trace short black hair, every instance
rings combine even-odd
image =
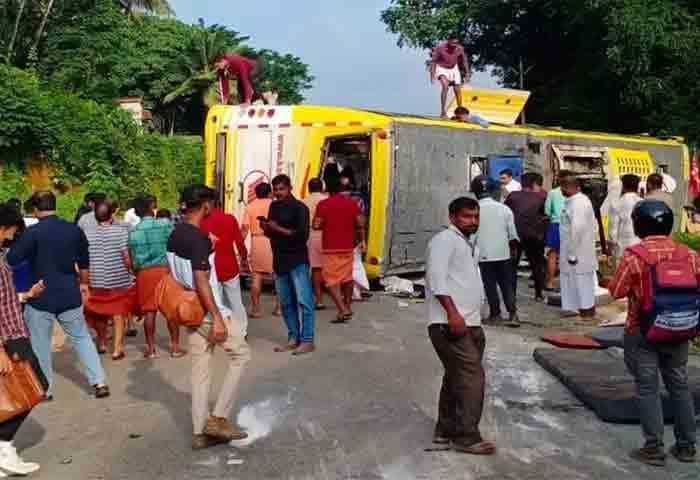
[[[285,174],[280,174],[273,178],[271,182],[273,186],[280,185],[284,185],[290,187],[291,187],[291,180],[289,176]]]
[[[7,228],[12,227],[16,227],[20,228],[20,225],[24,225],[24,221],[19,211],[12,206],[7,203],[3,203],[5,204],[0,204],[0,227]]]
[[[199,210],[205,202],[214,202],[216,199],[216,192],[212,189],[202,184],[193,184],[193,185],[186,186],[181,195],[180,202],[186,211]]]
[[[522,175],[521,180],[523,188],[531,188],[535,185],[542,186],[543,182],[543,178],[540,174],[533,172],[529,172]]]
[[[448,209],[450,215],[457,215],[460,211],[465,209],[470,210],[479,210],[480,206],[478,201],[472,198],[466,197],[459,197],[452,201],[449,206]]]
[[[634,192],[638,191],[640,182],[641,180],[639,176],[632,174],[626,174],[621,177],[621,181],[623,190],[628,192],[632,191]]]
[[[454,113],[455,117],[457,115],[469,115],[470,113],[469,109],[463,106],[460,106],[455,109]]]
[[[309,192],[314,193],[322,192],[323,190],[323,183],[321,179],[319,178],[313,178],[309,180],[308,184],[308,188]]]
[[[256,198],[260,199],[269,198],[272,191],[270,184],[266,182],[265,182],[258,184],[255,188],[255,190]]]
[[[153,208],[157,201],[156,197],[148,194],[144,194],[136,198],[133,203],[135,212],[138,216],[142,218],[147,216],[148,212],[152,212]]]
[[[326,182],[326,191],[331,194],[336,194],[342,191],[342,184],[339,177],[329,177]]]
[[[21,213],[22,209],[22,203],[19,199],[15,198],[11,198],[6,201],[6,205],[16,209],[17,211]]]
[[[663,177],[661,174],[657,173],[652,173],[654,174],[650,174],[647,178],[647,186],[652,188],[656,190],[658,190],[662,189],[663,185]]]
[[[563,186],[571,185],[580,188],[584,185],[581,180],[577,175],[571,172],[569,174],[560,178],[560,185]]]
[[[506,175],[512,177],[513,177],[513,173],[512,169],[508,168],[507,168],[500,171],[499,175]]]
[[[56,198],[53,192],[46,190],[38,191],[33,194],[30,200],[33,207],[34,208],[41,212],[56,211]]]
[[[557,179],[558,181],[562,179],[563,178],[574,175],[574,174],[572,171],[564,169],[561,169],[557,174]]]
[[[169,209],[159,209],[156,214],[156,218],[161,219],[171,219],[172,215]]]

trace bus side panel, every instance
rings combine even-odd
[[[526,143],[526,135],[507,133],[495,134],[487,130],[472,130],[404,124],[397,124],[394,141],[395,149],[393,165],[390,225],[387,240],[387,259],[384,266],[384,274],[392,274],[423,271],[425,261],[425,250],[430,239],[449,224],[448,206],[453,199],[467,194],[470,175],[471,161],[474,157],[485,158],[492,154],[519,154]],[[530,169],[529,160],[526,156],[525,167]]]

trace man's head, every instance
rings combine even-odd
[[[32,196],[30,200],[34,210],[35,216],[39,218],[55,214],[56,210],[56,198],[52,191],[37,191]]]
[[[270,198],[272,191],[271,184],[264,182],[257,185],[255,189],[256,198],[261,199],[265,199]]]
[[[343,182],[341,177],[333,176],[335,177],[329,177],[326,181],[326,190],[328,194],[333,195],[338,194],[344,190]]]
[[[543,176],[537,173],[530,172],[522,175],[521,179],[522,183],[522,187],[524,191],[538,192],[542,190],[543,180]]]
[[[569,174],[560,178],[560,185],[562,193],[567,198],[577,194],[581,191],[581,184],[580,180],[577,176],[573,174]]]
[[[641,180],[639,176],[632,174],[626,174],[621,177],[622,189],[623,193],[634,193],[638,192],[639,188],[640,180]]]
[[[480,217],[480,207],[478,201],[467,197],[459,197],[451,202],[449,206],[449,217],[452,224],[466,236],[475,234],[478,230]]]
[[[562,179],[574,175],[573,171],[567,170],[560,170],[557,174],[557,186],[561,186]]]
[[[20,231],[24,224],[21,214],[12,206],[7,204],[0,204],[0,245],[4,245],[13,240],[17,232]]]
[[[105,201],[107,197],[106,194],[99,192],[90,192],[84,196],[84,202],[86,206],[93,210],[97,204]]]
[[[98,223],[102,224],[111,223],[113,219],[114,214],[116,211],[116,203],[110,200],[106,199],[105,200],[97,204],[95,208],[95,217]]]
[[[286,200],[292,196],[292,188],[291,181],[290,177],[284,174],[274,177],[272,181],[273,192],[275,199],[281,201]]]
[[[500,181],[502,186],[506,186],[512,182],[513,178],[513,171],[510,169],[504,169],[499,173]]]
[[[470,111],[466,107],[460,106],[455,109],[454,114],[454,120],[461,122],[468,122],[469,120]]]
[[[172,219],[172,215],[169,209],[160,209],[157,211],[156,218],[159,219],[165,219],[170,220]]]
[[[157,209],[157,199],[154,195],[144,194],[136,198],[134,202],[134,208],[136,215],[142,218],[148,217],[152,217]]]
[[[212,189],[204,185],[199,184],[195,184],[186,187],[182,193],[180,201],[186,215],[196,223],[210,214],[214,207],[216,199],[216,192]]]
[[[646,186],[647,194],[655,191],[661,191],[663,187],[663,176],[658,173],[653,173],[647,177]]]
[[[631,214],[635,235],[642,239],[651,236],[669,236],[673,230],[674,216],[672,210],[663,202],[655,200],[644,200],[636,205]]]
[[[472,180],[470,187],[470,191],[479,199],[487,198],[493,195],[499,188],[497,182],[493,180],[489,177],[485,175],[479,175]]]
[[[22,211],[22,203],[19,199],[15,198],[10,198],[12,199],[7,200],[6,205],[10,207],[15,208],[21,215]]]
[[[313,178],[309,180],[308,185],[308,189],[310,193],[319,193],[323,191],[323,183],[321,179],[317,178]]]
[[[452,50],[460,45],[460,41],[458,35],[454,34],[450,34],[447,40],[447,44]]]

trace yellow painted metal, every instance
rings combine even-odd
[[[634,150],[614,148],[607,148],[610,159],[610,171],[613,176],[618,177],[627,174],[634,174],[644,178],[656,171],[654,162],[649,152],[644,150]]]
[[[467,107],[472,114],[476,114],[484,118],[489,121],[504,124],[514,125],[526,104],[531,92],[522,90],[502,89],[473,88],[469,86],[462,86],[461,91],[463,105]],[[457,107],[457,101],[454,97],[448,108],[448,115],[451,117]]]

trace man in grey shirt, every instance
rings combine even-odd
[[[433,237],[428,246],[426,257],[426,301],[429,324],[429,336],[436,352],[445,369],[440,395],[438,419],[433,438],[435,444],[449,444],[453,450],[470,454],[489,455],[495,453],[496,447],[492,442],[484,441],[479,430],[479,425],[483,409],[485,378],[482,361],[485,347],[485,338],[481,323],[480,311],[483,299],[483,289],[477,287],[481,282],[478,265],[478,252],[475,236],[479,226],[480,207],[478,201],[461,196],[449,205],[450,227]]]

